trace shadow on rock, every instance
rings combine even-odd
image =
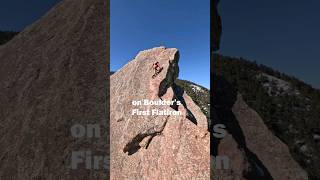
[[[184,91],[184,89],[175,84],[173,84],[172,87],[175,97],[174,95],[173,100],[176,99],[181,102],[182,106],[183,105],[187,112],[186,117],[188,119],[193,123],[196,125],[197,125],[197,121],[195,117],[192,112],[188,109],[187,105],[183,97]],[[176,104],[171,106],[173,109],[178,110],[178,105]]]

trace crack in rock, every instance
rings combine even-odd
[[[131,155],[138,151],[141,147],[145,147],[147,149],[150,143],[153,138],[154,137],[161,134],[165,127],[170,116],[167,116],[163,124],[154,126],[154,127],[148,129],[141,132],[137,135],[130,141],[126,144],[123,150],[124,154],[128,152],[128,155]]]

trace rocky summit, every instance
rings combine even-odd
[[[173,48],[158,47],[151,49],[142,51],[131,61],[111,76],[110,83],[110,115],[111,161],[110,165],[111,175],[111,179],[201,179],[199,178],[209,179],[210,172],[209,137],[207,121],[206,117],[200,109],[186,93],[182,88],[175,84],[179,71],[178,60],[179,62],[179,53],[177,49]],[[180,115],[167,114],[145,115],[138,115],[133,112],[136,108],[142,111],[147,111],[153,109],[160,111],[180,111]],[[143,103],[144,100],[157,102],[158,100],[175,102],[173,104],[165,103],[160,104]],[[153,67],[155,63],[158,63],[160,72],[156,72]]]

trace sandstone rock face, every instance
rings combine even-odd
[[[199,179],[201,178],[208,179],[210,172],[209,164],[210,160],[209,153],[209,135],[207,131],[207,119],[198,106],[196,106],[192,100],[181,88],[174,84],[174,80],[177,78],[179,70],[178,66],[179,54],[177,49],[171,48],[159,47],[140,52],[136,57],[121,69],[111,76],[110,102],[111,104],[110,114],[111,138],[111,179]],[[179,116],[171,115],[150,115],[144,116],[132,115],[132,109],[137,109],[144,110],[150,109],[167,110],[177,110],[183,114]],[[139,106],[132,105],[132,101],[142,100],[142,99],[170,101],[175,99],[181,101],[181,105],[175,107],[167,105],[161,106],[157,105]],[[152,66],[153,62],[158,62],[164,68],[155,78],[151,78],[154,73]]]
[[[83,150],[88,150],[97,155],[108,155],[108,138],[107,134],[108,114],[108,68],[107,32],[109,28],[107,21],[107,2],[103,0],[64,0],[51,10],[41,19],[27,28],[8,43],[0,47],[0,151],[0,179],[47,179],[51,180],[62,179],[103,179],[108,169],[90,170],[81,167],[77,170],[70,169],[72,151]],[[70,129],[74,124],[80,124],[84,126],[88,124],[101,124],[101,138],[75,138],[71,136]]]

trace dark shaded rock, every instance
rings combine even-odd
[[[0,31],[0,45],[2,45],[6,43],[12,39],[12,38],[18,34],[18,32],[10,31]]]
[[[222,30],[221,19],[218,13],[217,7],[220,0],[211,0],[211,36],[211,48],[212,46],[211,52],[216,51],[219,49],[220,45],[220,41]]]

